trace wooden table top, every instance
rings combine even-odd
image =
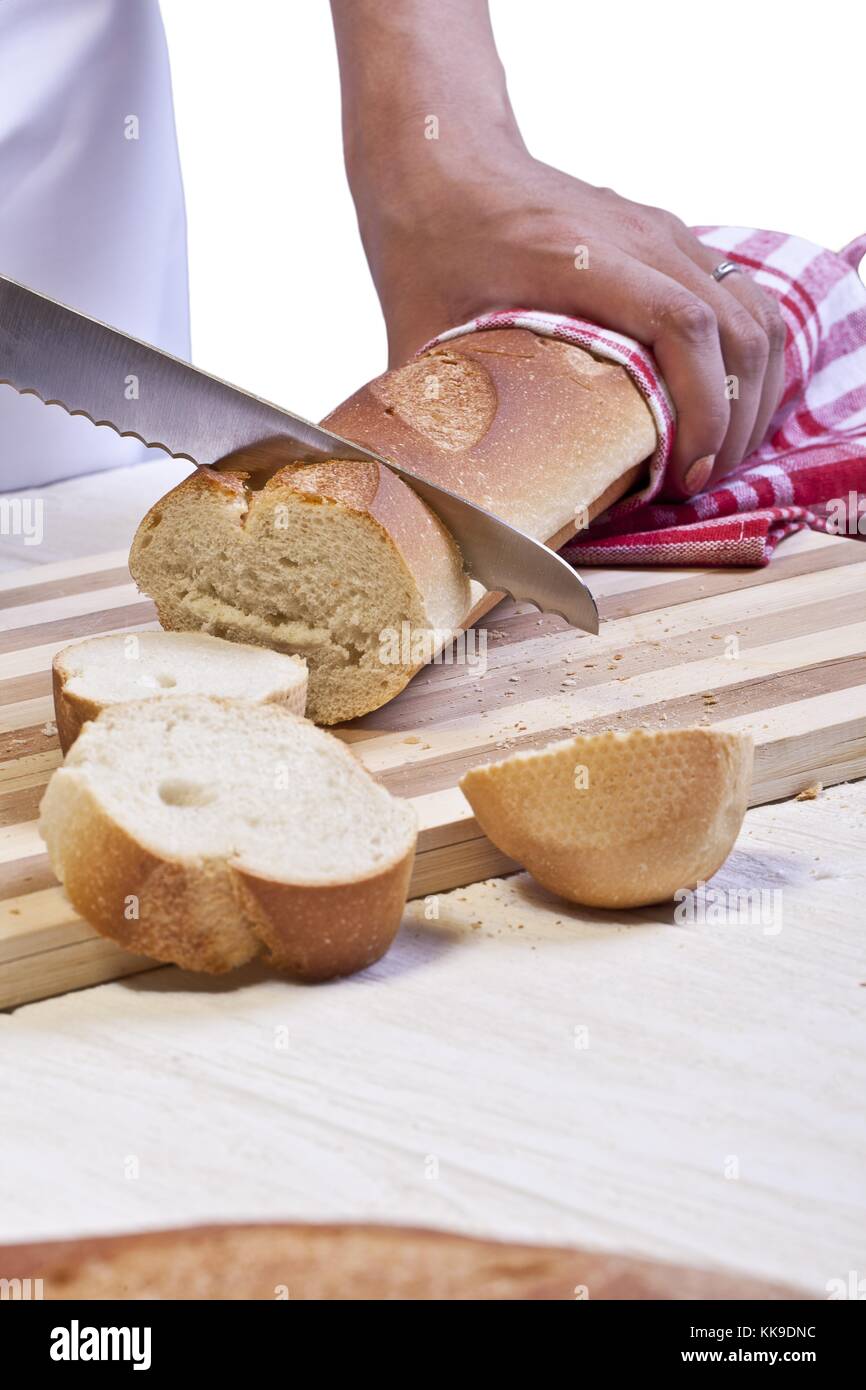
[[[257,967],[217,983],[165,968],[2,1014],[4,1182],[0,1188],[0,1228],[8,1241],[214,1220],[346,1218],[431,1224],[500,1236],[585,1244],[738,1269],[823,1292],[828,1281],[862,1269],[866,1226],[863,1015],[866,999],[863,905],[866,894],[866,783],[833,787],[812,800],[765,805],[749,811],[738,846],[713,886],[753,897],[755,921],[677,923],[673,905],[612,915],[567,907],[520,874],[413,903],[390,956],[360,977],[316,988],[287,985]]]

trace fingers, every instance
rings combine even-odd
[[[676,438],[666,480],[666,491],[673,497],[687,497],[705,488],[728,432],[731,411],[725,389],[725,369],[716,316],[705,300],[685,287],[683,283],[607,244],[593,246],[590,251],[590,270],[582,274],[580,302],[574,303],[574,283],[558,283],[551,276],[549,293],[561,312],[570,301],[574,312],[619,331],[652,348],[678,412]],[[681,260],[696,282],[699,275],[682,256]]]
[[[760,394],[751,430],[743,448],[742,457],[747,458],[762,442],[784,391],[785,375],[784,356],[787,332],[784,319],[776,299],[760,288],[746,272],[729,274],[722,282],[712,282],[717,294],[725,294],[748,314],[767,342],[766,361],[760,386]],[[690,235],[682,244],[683,251],[710,276],[719,262],[719,253],[703,246]],[[727,458],[724,453],[717,462],[714,478],[721,476],[739,463],[733,448]],[[723,341],[723,349],[729,376],[740,377]],[[732,403],[732,415],[736,413],[736,397]],[[738,379],[733,385],[738,388],[742,382]],[[746,327],[747,334],[754,331]]]
[[[748,451],[765,394],[765,381],[769,358],[769,339],[763,328],[746,308],[701,266],[684,254],[675,249],[665,253],[663,264],[667,273],[695,295],[710,311],[715,322],[724,366],[723,390],[729,405],[728,428],[707,482],[725,475],[740,463]]]
[[[665,300],[658,315],[658,329],[650,344],[678,411],[676,438],[665,476],[665,494],[673,498],[689,497],[704,490],[712,477],[716,461],[729,431],[730,407],[725,388],[725,367],[716,318],[704,299],[690,292],[680,281],[664,276],[666,283]]]
[[[731,275],[722,283],[714,281],[711,273],[719,261],[718,253],[707,250],[684,229],[683,250],[677,240],[668,241],[656,254],[654,267],[640,267],[646,277],[643,294],[656,297],[641,300],[658,319],[657,330],[647,323],[631,335],[652,346],[678,410],[677,438],[665,481],[665,493],[675,499],[698,493],[737,467],[761,441],[781,396],[784,382],[784,323],[775,301],[760,290],[746,275]],[[602,322],[612,323],[607,305]]]

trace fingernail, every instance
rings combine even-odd
[[[710,455],[695,461],[689,468],[684,477],[684,487],[689,494],[695,494],[700,492],[708,482],[712,473],[715,461],[715,455]]]

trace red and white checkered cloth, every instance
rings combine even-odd
[[[496,311],[440,335],[434,343],[482,329],[519,327],[568,341],[624,366],[646,399],[656,422],[659,446],[649,464],[648,484],[616,504],[560,552],[577,565],[641,565],[734,566],[767,564],[778,542],[807,525],[819,530],[836,529],[837,508],[828,526],[827,503],[844,502],[849,528],[856,534],[857,516],[850,520],[852,496],[866,498],[866,289],[856,270],[866,251],[866,234],[837,253],[785,234],[732,227],[695,228],[702,243],[743,266],[756,282],[778,299],[787,327],[785,391],[762,444],[738,469],[708,491],[684,503],[656,503],[677,427],[670,399],[650,351],[629,338],[581,320],[535,311]]]

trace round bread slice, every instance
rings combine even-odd
[[[307,666],[302,658],[226,641],[206,634],[145,631],[104,635],[79,642],[57,652],[53,664],[54,707],[60,745],[64,753],[72,746],[84,723],[95,718],[107,706],[155,695],[200,694],[245,699],[254,703],[278,703],[299,716],[306,712]]]
[[[754,760],[751,737],[699,727],[680,730],[613,732],[577,737],[468,771],[459,783],[483,831],[498,848],[529,870],[540,883],[563,898],[594,908],[631,908],[669,900],[679,889],[692,889],[719,869],[735,842],[748,802]]]
[[[77,911],[100,932],[128,950],[194,970],[222,973],[264,954],[274,967],[299,980],[321,980],[363,969],[385,953],[401,923],[414,857],[416,830],[414,808],[379,785],[341,741],[279,706],[197,696],[168,696],[110,706],[84,728],[50,781],[42,802],[40,826],[53,868]]]

